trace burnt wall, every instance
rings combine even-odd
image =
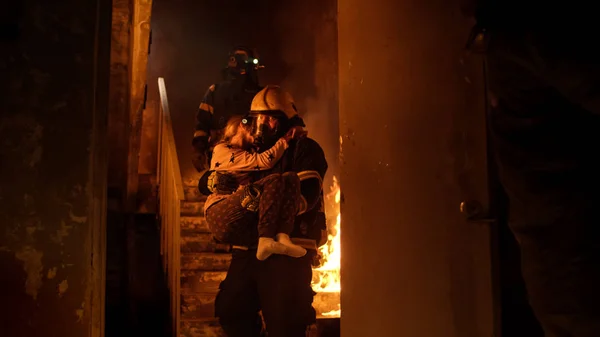
[[[109,123],[110,127],[109,132],[109,177],[108,183],[110,192],[109,197],[115,201],[109,204],[113,209],[121,209],[122,201],[125,197],[125,187],[127,183],[127,169],[129,126],[129,108],[131,45],[131,26],[133,6],[131,0],[115,0],[113,2],[111,44],[110,78]]]
[[[306,119],[310,135],[320,142],[325,149],[332,168],[331,173],[335,172],[338,147],[337,98],[337,67],[336,0],[325,1],[311,0],[276,1],[272,0],[256,2],[234,0],[222,1],[177,1],[155,0],[153,5],[152,22],[152,42],[149,64],[148,84],[149,102],[144,117],[144,134],[140,156],[140,172],[149,173],[155,170],[156,156],[157,76],[165,77],[173,119],[176,142],[184,183],[194,184],[199,175],[191,164],[191,141],[194,130],[195,116],[200,100],[210,84],[220,80],[220,71],[227,61],[227,53],[233,46],[241,44],[256,47],[266,68],[260,73],[261,83],[283,84],[294,95],[301,113]]]
[[[27,336],[101,336],[103,323],[103,243],[106,202],[106,143],[111,1],[86,1],[64,0],[50,4],[46,1],[26,1],[3,4],[0,68],[3,78],[0,84],[0,208],[0,264],[2,271],[0,278],[0,329],[2,336],[12,337]]]

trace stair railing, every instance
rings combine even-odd
[[[158,219],[160,224],[162,265],[169,291],[171,321],[174,337],[179,337],[180,307],[180,213],[181,203],[185,199],[180,168],[177,153],[165,83],[164,78],[159,77],[158,82],[160,98],[160,109],[158,143],[157,182],[158,192]]]

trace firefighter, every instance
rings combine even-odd
[[[232,259],[226,279],[222,282],[215,303],[215,313],[228,337],[251,337],[260,336],[261,326],[259,310],[262,310],[267,332],[269,337],[305,337],[308,328],[316,322],[316,314],[312,304],[314,293],[311,287],[312,267],[317,255],[317,248],[326,242],[326,226],[323,205],[322,182],[328,167],[323,150],[317,142],[306,137],[291,142],[283,157],[271,171],[255,172],[254,180],[273,173],[296,172],[301,180],[302,200],[299,204],[294,230],[290,235],[293,242],[306,248],[308,252],[304,257],[296,258],[285,256],[272,256],[264,261],[257,261],[256,256],[256,246],[245,247],[233,246]],[[248,120],[252,125],[252,132],[258,152],[271,147],[275,141],[293,127],[302,127],[304,124],[299,116],[291,95],[277,86],[269,85],[259,92],[253,100]],[[233,190],[237,189],[236,182],[225,175],[213,176],[212,180],[206,178],[203,182],[213,181],[214,185],[205,188]]]
[[[597,219],[600,202],[600,161],[596,158],[600,144],[600,93],[598,84],[600,79],[600,52],[593,42],[600,32],[594,3],[578,0],[566,2],[471,0],[465,7],[476,17],[477,24],[472,35],[473,46],[486,54],[491,107],[489,121],[491,138],[501,182],[508,196],[509,226],[519,244],[521,253],[521,268],[531,306],[547,337],[585,337],[600,336],[600,232]]]
[[[224,81],[211,85],[205,94],[200,104],[196,117],[196,125],[192,143],[193,147],[193,165],[199,173],[207,169],[212,146],[219,140],[221,132],[231,115],[244,115],[248,112],[252,99],[261,88],[258,82],[257,70],[263,68],[255,51],[245,47],[236,47],[230,52],[227,67],[223,70]]]

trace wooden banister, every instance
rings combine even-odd
[[[160,77],[158,81],[160,100],[160,110],[158,144],[157,184],[158,188],[158,213],[161,231],[161,249],[163,268],[165,274],[170,295],[170,307],[173,336],[179,337],[180,307],[180,217],[181,203],[185,198],[182,180],[175,142],[166,87],[164,78]]]

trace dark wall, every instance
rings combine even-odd
[[[110,76],[109,122],[110,126],[109,133],[109,177],[108,183],[110,192],[109,197],[117,200],[117,206],[109,205],[113,208],[121,207],[122,200],[125,196],[125,189],[127,182],[127,163],[129,146],[128,139],[130,126],[129,109],[130,79],[131,45],[132,35],[131,31],[132,11],[132,0],[114,0],[112,15]]]
[[[7,337],[30,336],[100,336],[102,330],[103,252],[103,227],[106,204],[106,147],[108,70],[110,41],[110,1],[69,1],[50,2],[33,0],[25,2],[11,2],[3,5],[0,68],[3,79],[0,83],[0,228],[0,334]]]
[[[322,144],[325,149],[332,167],[331,173],[336,171],[338,144],[337,101],[337,49],[336,0],[286,1],[265,0],[252,2],[235,0],[221,1],[177,1],[155,0],[152,17],[152,45],[149,64],[149,101],[157,100],[157,76],[165,77],[173,118],[176,140],[184,182],[194,184],[198,174],[191,164],[191,141],[194,130],[195,116],[200,100],[210,84],[220,80],[220,71],[227,61],[227,53],[233,46],[241,44],[256,47],[266,68],[261,73],[261,83],[283,84],[292,93],[302,114],[306,119],[310,135]],[[156,133],[155,129],[149,133],[147,128],[142,148],[140,169],[145,173],[154,171],[156,141],[153,137]],[[150,107],[144,118],[144,128],[155,126],[156,110],[150,102]]]

